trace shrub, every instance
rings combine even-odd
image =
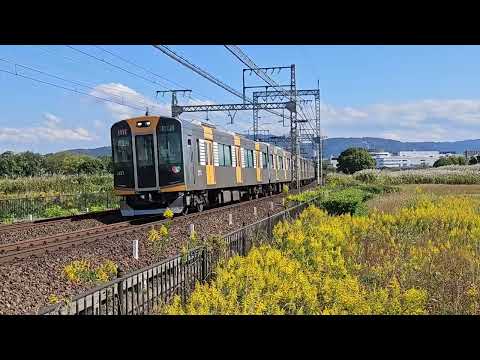
[[[357,208],[359,208],[362,202],[367,199],[368,193],[359,189],[351,188],[332,193],[326,198],[321,201],[321,207],[325,209],[329,214],[334,215],[338,215],[347,213],[352,215],[357,213]]]
[[[358,171],[375,167],[375,161],[373,157],[369,154],[367,150],[360,148],[350,148],[343,151],[338,158],[338,162],[337,169],[342,172],[348,174],[352,174]]]
[[[64,272],[68,280],[74,283],[79,284],[103,283],[110,281],[117,273],[118,266],[111,260],[107,260],[99,266],[97,268],[93,268],[91,264],[88,260],[76,260],[64,266]]]

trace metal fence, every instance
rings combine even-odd
[[[0,200],[0,219],[8,219],[17,220],[26,219],[32,216],[32,218],[44,218],[61,215],[55,214],[57,208],[74,211],[81,213],[86,212],[96,206],[108,209],[119,208],[119,199],[112,192],[100,192],[98,193],[90,193],[68,194],[61,195],[30,198],[18,198],[4,199]]]
[[[153,313],[169,302],[175,295],[179,295],[184,302],[197,282],[204,282],[210,279],[219,260],[229,258],[235,255],[246,255],[253,246],[271,241],[273,227],[282,220],[296,218],[302,211],[317,200],[311,200],[244,227],[223,237],[225,246],[223,250],[217,249],[209,249],[204,246],[196,248],[183,257],[179,255],[151,266],[136,271],[93,289],[74,298],[69,302],[49,306],[40,310],[39,315],[125,315],[148,314]]]

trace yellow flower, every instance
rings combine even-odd
[[[168,219],[169,219],[173,218],[174,214],[172,210],[169,208],[168,208],[164,211],[163,216]]]

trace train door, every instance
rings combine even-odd
[[[143,135],[135,135],[136,163],[137,185],[138,189],[155,189],[157,186],[157,176],[155,167],[154,134],[147,134]]]
[[[261,170],[262,172],[262,165],[261,167],[262,162],[260,148],[260,144],[256,143],[255,145],[254,158],[254,166],[256,169],[256,176],[257,182],[261,182],[262,180],[262,175]]]
[[[213,185],[216,183],[215,180],[215,171],[213,159],[213,142],[209,140],[205,140],[206,148],[206,175],[207,185]]]
[[[189,134],[187,136],[187,154],[189,163],[186,176],[188,177],[187,179],[187,183],[195,185],[196,183],[196,177],[197,179],[195,165],[196,161],[194,161],[193,141],[192,136],[193,135]]]

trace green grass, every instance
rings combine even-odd
[[[60,175],[37,177],[28,177],[12,179],[4,178],[0,178],[0,199],[22,197],[32,197],[69,194],[87,193],[106,192],[113,191],[113,176],[110,174],[105,174],[101,175]]]

